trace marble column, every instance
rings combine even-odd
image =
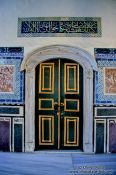
[[[92,153],[93,151],[93,70],[84,70],[84,95],[83,93],[84,97],[84,105],[83,107],[84,111],[83,118],[84,116],[83,125],[83,148],[84,152],[88,153]]]
[[[34,124],[35,118],[35,69],[29,70],[30,69],[26,69],[26,85],[25,90],[26,88],[25,95],[26,99],[25,100],[25,105],[26,103],[25,110],[25,152],[30,152],[34,151],[35,145],[35,122]]]

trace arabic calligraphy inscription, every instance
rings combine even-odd
[[[63,20],[59,18],[55,17],[56,18],[50,18],[48,17],[44,18],[40,17],[42,18],[19,18],[18,23],[19,21],[19,27],[18,36],[49,36],[50,33],[50,36],[93,36],[93,37],[97,36],[101,36],[101,19],[99,18],[91,18],[77,17],[63,18]]]

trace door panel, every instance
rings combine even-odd
[[[109,123],[109,152],[114,153],[116,153],[116,121],[114,120],[110,120]]]
[[[14,127],[14,151],[17,152],[22,152],[22,124],[16,124],[15,122]]]
[[[46,94],[46,93],[49,94],[54,93],[54,63],[44,63],[40,64],[40,78],[39,76],[40,80],[39,89],[39,93]]]
[[[64,120],[64,146],[79,146],[79,119],[78,117],[74,117],[70,116],[72,117],[65,117]]]
[[[36,135],[35,139],[36,143],[36,149],[57,149],[58,139],[58,128],[57,109],[57,105],[55,108],[55,101],[59,100],[58,99],[58,82],[54,80],[56,79],[58,80],[57,75],[58,77],[58,62],[57,60],[53,60],[53,61],[44,62],[37,66],[36,71],[36,119],[35,121]],[[55,109],[56,107],[56,111]]]
[[[42,117],[40,114],[39,119],[39,145],[54,145],[54,116],[43,115]]]
[[[0,121],[0,150],[5,151],[10,151],[10,120],[9,119],[5,119],[7,120]]]
[[[66,111],[71,112],[79,112],[79,99],[64,99],[64,111],[65,111],[68,112]]]
[[[83,72],[82,67],[78,64],[72,61],[65,59],[55,59],[42,63],[36,67],[36,73],[36,128],[36,138],[35,136],[36,144],[36,149],[75,149],[82,148],[82,135],[83,127],[82,129],[83,119],[83,99],[82,95],[83,89]]]
[[[74,63],[64,63],[64,93],[67,94],[74,94],[79,93],[79,65]]]
[[[77,149],[82,148],[82,136],[83,128],[82,130],[83,122],[83,99],[82,95],[83,91],[83,74],[82,67],[78,64],[70,60],[62,60],[61,58],[61,80],[60,78],[61,84],[61,103],[65,105],[61,107],[61,133],[63,133],[63,137],[65,138],[61,138],[61,143],[60,148],[63,149]]]

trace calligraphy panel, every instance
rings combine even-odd
[[[38,37],[36,36],[45,37],[49,37],[53,36],[57,37],[64,37],[68,36],[72,37],[76,36],[89,37],[100,37],[101,35],[101,18],[97,17],[33,17],[29,18],[19,18],[18,21],[18,36],[21,37]]]

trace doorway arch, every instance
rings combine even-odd
[[[83,70],[83,87],[84,85],[83,92],[83,151],[86,152],[93,152],[93,70],[96,71],[97,69],[97,64],[95,60],[89,53],[82,49],[75,47],[64,45],[52,45],[46,47],[40,48],[31,53],[26,57],[24,59],[21,65],[21,70],[26,70],[25,73],[25,125],[25,150],[26,152],[30,152],[34,151],[35,147],[35,69],[38,64],[47,60],[55,58],[60,58],[73,60],[80,64],[82,66]]]

